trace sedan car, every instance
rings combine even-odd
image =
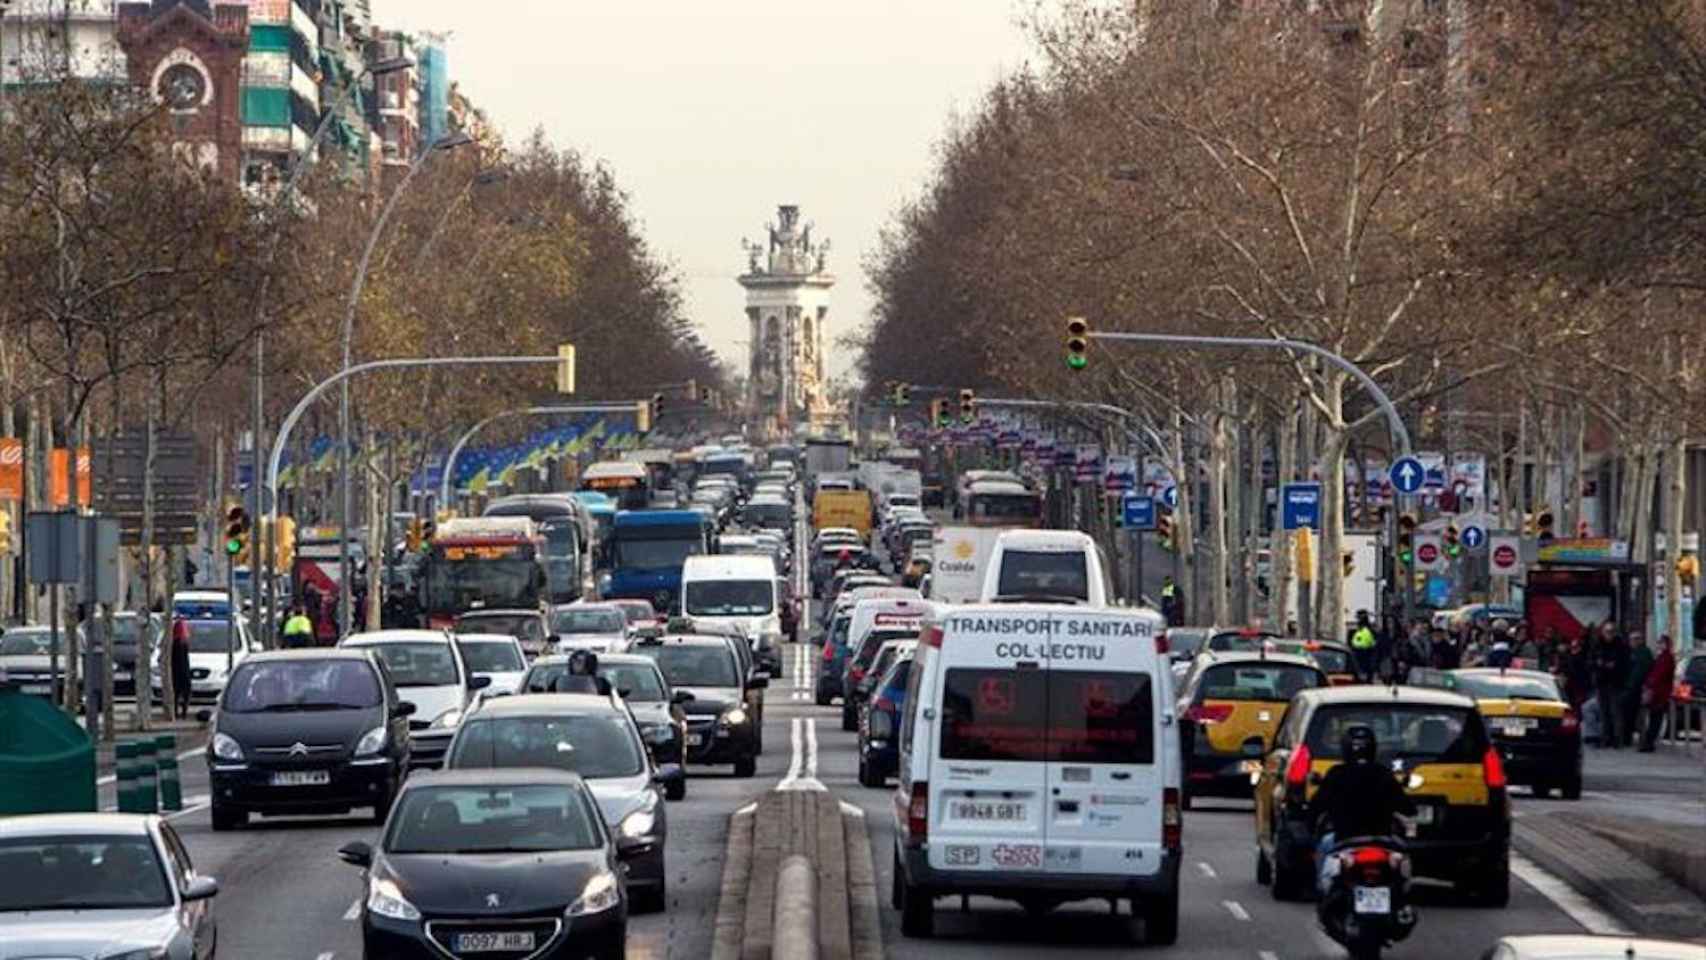
[[[409,721],[410,763],[412,767],[439,766],[456,729],[473,700],[474,692],[489,687],[491,679],[473,676],[451,634],[432,630],[384,630],[353,634],[341,641],[339,648],[372,651],[383,664],[403,701],[415,705]]]
[[[736,777],[750,778],[756,774],[756,759],[761,750],[761,714],[754,702],[768,684],[768,674],[756,673],[743,665],[734,642],[713,636],[677,636],[639,641],[631,652],[654,659],[673,688],[691,694],[692,698],[683,704],[687,722],[686,756],[689,762],[700,764],[733,764]]]
[[[534,960],[620,960],[625,954],[629,891],[612,833],[606,829],[587,784],[571,772],[543,769],[433,771],[409,778],[375,847],[364,841],[349,842],[338,851],[340,858],[364,870],[360,918],[364,956],[385,958],[524,957]]]
[[[186,636],[188,644],[192,702],[210,703],[218,699],[232,670],[252,653],[260,650],[260,645],[249,634],[246,620],[239,616],[234,634],[230,620],[222,618],[178,619],[173,622],[170,630],[174,643],[179,635]],[[162,658],[166,653],[164,646],[156,648],[152,662],[150,685],[157,701],[163,698]]]
[[[679,764],[666,769],[652,764],[631,715],[612,699],[590,694],[526,694],[491,702],[462,725],[447,756],[449,770],[531,767],[551,768],[577,772],[591,790],[605,822],[615,834],[618,854],[630,885],[640,888],[635,897],[642,909],[662,909],[666,900],[665,844],[667,839],[666,809],[660,787],[664,778],[680,775]]]
[[[458,634],[454,637],[471,676],[487,679],[486,696],[506,695],[518,692],[523,677],[528,668],[527,657],[520,642],[514,636],[494,634]]]
[[[215,879],[198,875],[180,838],[162,817],[149,815],[78,813],[0,818],[0,901],[0,955],[11,957],[57,957],[146,958],[150,960],[207,960],[214,956],[218,932],[211,900],[219,890]]]
[[[48,697],[55,696],[66,669],[62,646],[56,673],[53,662],[54,640],[47,626],[18,626],[6,630],[0,637],[0,672],[24,694]]]

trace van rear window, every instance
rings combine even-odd
[[[982,761],[1045,761],[1079,763],[1152,764],[1154,760],[1153,696],[1150,678],[1147,674],[1009,669],[949,669],[944,678],[942,750],[943,759]]]
[[[998,591],[1001,597],[1039,597],[1088,599],[1088,578],[1085,554],[1079,551],[1055,552],[1008,550],[1003,552]]]

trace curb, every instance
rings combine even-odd
[[[867,831],[867,822],[863,810],[845,802],[842,807],[847,855],[847,877],[853,960],[883,960],[880,914],[873,857]]]
[[[1562,820],[1523,819],[1512,830],[1512,845],[1516,850],[1607,911],[1628,929],[1639,935],[1693,939],[1706,938],[1706,914],[1701,901],[1645,863],[1605,839]]]
[[[743,808],[731,817],[713,939],[711,960],[737,960],[741,956],[746,920],[748,887],[751,875],[755,811]]]

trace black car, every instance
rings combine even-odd
[[[143,623],[149,624],[150,649],[158,649],[163,642],[164,630],[159,614],[141,614],[130,611],[115,611],[112,618],[112,663],[113,693],[115,697],[130,697],[135,695],[135,672]],[[80,642],[86,645],[89,641],[86,623],[78,626]]]
[[[641,656],[626,654],[599,655],[597,673],[627,705],[655,764],[684,764],[687,723],[682,705],[694,699],[690,693],[672,689],[654,660]],[[568,675],[569,658],[561,654],[539,659],[530,666],[520,685],[521,693],[548,693],[559,690],[559,679]],[[685,799],[687,781],[682,777],[669,780],[664,786],[667,799],[673,801]]]
[[[339,858],[364,869],[361,921],[364,956],[393,960],[476,956],[536,960],[620,960],[625,954],[629,888],[614,840],[588,787],[576,773],[545,769],[473,769],[420,772],[406,782],[382,833],[378,848],[357,840],[339,849]]]
[[[732,764],[737,777],[754,777],[760,746],[758,729],[761,721],[749,703],[749,695],[768,686],[768,675],[746,668],[732,645],[741,641],[710,635],[688,635],[646,639],[636,642],[629,652],[654,659],[673,689],[691,694],[692,698],[681,705],[687,721],[686,761],[696,764]]]
[[[213,830],[223,831],[242,826],[250,815],[342,814],[354,808],[372,807],[376,823],[384,820],[409,762],[409,718],[415,707],[401,700],[384,663],[364,650],[310,649],[253,653],[234,670],[213,712],[207,759],[211,788],[210,811]]]

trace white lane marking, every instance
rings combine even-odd
[[[1278,956],[1275,952],[1263,950],[1258,952],[1258,960],[1279,960]]]
[[[1521,854],[1511,852],[1510,857],[1510,871],[1538,892],[1591,934],[1606,935],[1627,935],[1631,933],[1609,914],[1602,910],[1563,881]]]
[[[176,759],[181,762],[190,758],[204,754],[205,747],[198,747],[178,753]],[[97,787],[105,786],[116,783],[116,773],[104,775],[96,780]]]
[[[802,759],[801,755],[803,738],[803,733],[801,727],[801,718],[795,716],[791,721],[791,753],[788,769],[776,789],[790,789],[793,783],[798,780]]]
[[[774,788],[779,791],[804,791],[823,792],[827,789],[817,778],[818,749],[816,730],[816,719],[795,717],[791,724],[792,753],[788,773]]]
[[[1229,901],[1223,901],[1223,905],[1235,919],[1247,922],[1251,919],[1249,914],[1241,904],[1236,901],[1227,900]]]
[[[1204,877],[1210,879],[1217,879],[1217,874],[1213,867],[1208,863],[1199,861],[1197,867]]]
[[[739,808],[734,812],[738,815],[746,815],[754,813],[757,808],[757,802],[753,801]]]
[[[815,781],[817,776],[818,760],[818,744],[816,728],[817,719],[813,718],[804,718],[803,723],[806,736],[806,759],[804,773],[804,779]]]
[[[354,921],[360,916],[361,901],[358,899],[353,901],[343,915],[344,921]]]
[[[316,960],[333,960],[335,954],[330,951],[319,953]]]
[[[839,805],[842,813],[862,820],[865,816],[863,809],[846,801],[840,801]]]

